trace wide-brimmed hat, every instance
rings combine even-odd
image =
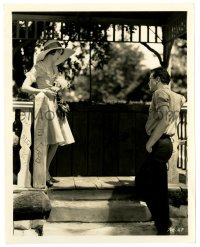
[[[42,52],[41,51],[37,57],[36,62],[42,61],[49,52],[53,50],[63,50],[63,54],[59,56],[58,60],[54,63],[57,65],[61,64],[63,62],[68,58],[75,53],[72,49],[67,48],[63,48],[60,43],[59,41],[55,40],[48,40],[44,45],[44,50]]]

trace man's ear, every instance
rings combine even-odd
[[[155,80],[156,80],[156,83],[159,83],[160,81],[160,77],[158,75]]]

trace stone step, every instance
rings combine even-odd
[[[135,199],[135,177],[131,176],[126,177],[58,177],[59,183],[54,183],[53,187],[49,188],[47,192],[50,199],[53,200],[131,200]],[[169,196],[173,199],[178,197],[182,198],[183,197],[187,198],[187,186],[180,184],[169,184]]]
[[[88,239],[88,237],[97,235],[98,236],[117,236],[127,235],[125,236],[132,235],[156,235],[157,231],[156,230],[153,222],[136,222],[104,223],[83,223],[79,222],[55,223],[46,222],[43,228],[43,236],[49,236],[53,237],[60,236],[64,237],[65,236],[87,236]]]
[[[62,200],[60,201],[68,200],[72,200],[70,201],[77,200],[132,200],[136,197],[135,188],[133,187],[129,188],[117,187],[119,188],[107,189],[71,189],[73,190],[65,189],[60,189],[62,190],[56,189],[57,190],[53,189],[48,190],[47,194],[48,194],[50,200]]]
[[[136,235],[156,235],[157,233],[156,228],[155,230],[154,222],[150,221],[146,222],[115,222],[95,223],[73,222],[45,222],[47,221],[39,222],[34,222],[26,221],[28,222],[23,221],[19,222],[17,220],[16,224],[17,224],[14,230],[14,237],[29,236],[47,236],[56,237],[63,236],[61,237],[70,236],[81,236],[85,235],[89,236],[96,235],[103,236],[108,235],[112,236],[117,235],[135,236]],[[170,235],[188,235],[188,218],[171,218],[172,224],[170,231]],[[41,226],[40,228],[37,226]]]
[[[95,189],[93,190],[100,189],[111,189],[124,186],[125,187],[133,187],[135,184],[135,177],[133,176],[119,177],[108,176],[110,177],[84,177],[79,176],[75,177],[57,177],[56,179],[60,180],[59,181],[58,183],[54,183],[54,186],[49,189],[57,190],[68,189],[70,190],[73,189]]]
[[[116,187],[118,188],[108,189],[76,189],[51,189],[47,191],[50,200],[72,200],[70,201],[77,200],[132,200],[136,199],[137,195],[136,197],[135,187]],[[176,187],[170,187],[169,190],[169,199],[171,204],[181,204],[179,205],[187,204],[187,190],[183,190],[175,186]]]
[[[76,200],[72,201],[58,200],[51,200],[51,204],[52,208],[48,220],[50,222],[143,222],[151,220],[151,215],[145,203],[140,201],[134,200]],[[188,216],[187,206],[182,206],[178,208],[170,205],[170,217],[175,218],[187,218]]]
[[[72,222],[129,222],[142,221],[146,221],[150,220],[151,216],[147,206],[139,201],[135,201],[123,200],[119,201],[115,200],[108,201],[110,200],[87,201],[83,200],[75,201],[66,201],[52,200],[51,203],[52,209],[50,215],[48,219],[49,222],[67,222],[65,221]]]
[[[73,177],[67,178],[58,178],[61,182],[53,184],[55,185],[47,191],[51,203],[52,209],[48,221],[51,222],[139,222],[150,221],[151,215],[145,203],[138,200],[136,196],[135,190],[134,177]],[[171,206],[171,213],[172,217],[187,217],[187,209],[176,208]],[[181,189],[176,185],[171,185],[169,189],[170,194],[176,198],[181,191]]]
[[[68,236],[87,236],[87,238],[91,236],[135,236],[139,236],[156,235],[157,233],[156,229],[152,220],[147,222],[117,222],[107,223],[109,222],[101,223],[93,223],[69,222],[65,223],[61,222],[45,222],[43,229],[43,236],[47,236],[56,237],[62,236],[62,239],[64,241],[63,237]],[[172,218],[172,226],[170,230],[171,235],[188,235],[188,222],[187,218]]]

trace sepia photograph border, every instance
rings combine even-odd
[[[194,87],[195,83],[194,70],[195,65],[194,62],[194,38],[195,34],[194,29],[194,6],[192,3],[158,4],[144,4],[134,3],[132,4],[126,4],[122,5],[118,4],[98,5],[92,4],[88,5],[58,4],[4,4],[4,11],[4,70],[6,80],[4,80],[4,94],[5,100],[4,105],[5,119],[4,123],[5,127],[4,133],[5,133],[5,168],[5,208],[6,210],[5,214],[6,222],[5,230],[6,238],[6,243],[10,244],[29,243],[35,243],[39,244],[46,243],[194,243],[195,239],[196,214],[196,210],[195,206],[196,202],[195,173],[196,166],[195,159],[195,130],[194,126],[195,120],[195,115],[194,110],[195,106]],[[22,11],[26,12],[30,11],[43,11],[41,10],[48,11],[75,11],[146,11],[187,11],[187,74],[188,114],[188,162],[190,165],[188,171],[188,236],[103,236],[71,236],[45,237],[13,236],[13,203],[12,150],[12,81],[12,12],[17,11]]]

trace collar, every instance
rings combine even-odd
[[[160,84],[157,89],[157,90],[160,89],[170,89],[170,86],[165,84]]]

